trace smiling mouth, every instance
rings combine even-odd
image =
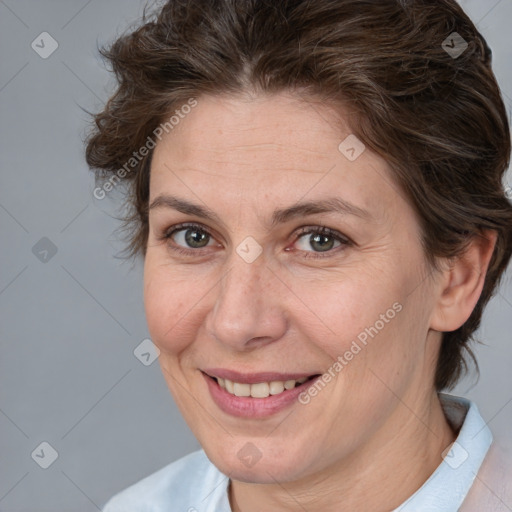
[[[263,398],[267,398],[270,396],[278,395],[295,388],[301,386],[309,381],[314,379],[321,374],[317,374],[297,379],[292,379],[284,381],[275,380],[271,381],[254,383],[243,383],[235,382],[226,378],[216,377],[206,374],[211,379],[215,381],[218,385],[228,393],[234,396],[240,397]]]

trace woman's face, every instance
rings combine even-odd
[[[429,327],[435,304],[431,275],[424,261],[417,216],[393,181],[385,161],[353,139],[347,123],[339,121],[327,106],[284,93],[253,98],[204,96],[156,146],[151,167],[149,235],[145,265],[145,305],[150,335],[159,349],[162,372],[180,410],[209,457],[225,473],[238,480],[254,482],[294,481],[356,457],[369,457],[406,425],[426,429],[414,418],[433,393],[432,383],[439,338]],[[289,382],[323,374],[331,376],[299,383]],[[323,227],[330,229],[328,233],[314,233]]]

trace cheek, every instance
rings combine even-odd
[[[329,282],[319,282],[313,293],[304,289],[296,294],[301,293],[311,310],[309,314],[313,313],[322,320],[324,326],[323,330],[329,333],[328,339],[340,339],[346,342],[358,338],[362,341],[369,336],[368,331],[375,332],[374,327],[377,322],[377,331],[384,332],[396,320],[398,307],[393,305],[401,299],[400,287],[396,284],[398,280],[391,280],[386,276],[386,272],[376,273],[370,272],[364,273],[359,270],[356,275],[346,275],[338,279],[329,279]]]
[[[199,298],[194,299],[191,293],[191,281],[183,281],[183,277],[178,277],[165,266],[153,264],[151,257],[146,259],[144,271],[144,304],[147,324],[152,341],[158,346],[163,353],[177,353],[185,349],[191,340],[186,331],[195,312],[194,304],[198,302]]]
[[[410,295],[410,281],[406,272],[394,265],[386,265],[379,273],[373,268],[362,269],[354,276],[347,275],[333,283],[327,284],[320,283],[314,294],[310,292],[307,303],[311,309],[322,321],[320,330],[309,329],[309,337],[322,352],[328,355],[332,362],[330,369],[337,377],[338,386],[358,390],[364,382],[371,382],[374,387],[377,378],[372,371],[387,382],[392,383],[403,378],[412,371],[413,362],[421,356],[423,349],[420,333],[424,327],[424,319],[418,313],[417,297]]]

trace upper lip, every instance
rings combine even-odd
[[[259,372],[241,373],[237,371],[221,368],[206,368],[201,371],[211,377],[227,379],[233,382],[251,384],[264,382],[279,381],[298,380],[302,378],[318,375],[320,373],[302,372],[291,373],[269,372]]]

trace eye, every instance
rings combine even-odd
[[[335,242],[339,242],[337,248],[342,247],[342,251],[346,247],[352,245],[351,240],[337,232],[326,227],[306,227],[301,229],[298,234],[298,241],[300,242],[303,237],[306,243],[302,242],[302,246],[300,250],[306,252],[303,255],[304,258],[322,258],[331,256],[333,252],[337,255],[340,251],[332,251]],[[319,249],[319,251],[308,251],[307,246]],[[318,255],[318,253],[330,253],[325,256]],[[309,234],[309,238],[305,237]]]
[[[174,251],[183,254],[189,255],[193,253],[197,254],[197,250],[206,247],[211,239],[211,235],[203,228],[197,224],[179,224],[171,228],[162,235],[161,239],[174,243],[169,243],[169,247]],[[187,245],[190,249],[186,249]]]
[[[331,256],[340,252],[340,250],[332,251],[335,242],[339,243],[335,248],[342,250],[348,246],[353,245],[352,241],[338,232],[323,226],[316,226],[314,227],[304,227],[299,230],[295,244],[300,241],[302,245],[299,249],[303,258],[321,258]],[[213,242],[212,235],[204,228],[201,225],[192,223],[184,223],[170,227],[159,239],[167,241],[170,249],[180,254],[189,255],[198,255],[198,250],[208,247],[209,242]],[[319,250],[309,251],[307,247],[308,245]],[[319,253],[329,253],[325,256],[319,255]],[[309,239],[305,238],[309,234]],[[302,237],[305,241],[301,242]]]

